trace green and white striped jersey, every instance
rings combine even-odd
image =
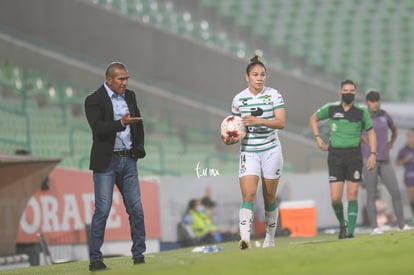
[[[270,120],[274,120],[275,118],[274,110],[280,108],[284,108],[284,101],[280,92],[272,88],[265,86],[262,91],[255,96],[255,95],[250,92],[248,88],[242,91],[233,98],[232,107],[232,115],[239,116],[251,115]],[[256,125],[252,126],[247,126],[246,136],[241,141],[241,152],[262,152],[276,147],[280,144],[277,133],[277,129],[269,128],[263,125]]]

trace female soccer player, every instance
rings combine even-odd
[[[242,203],[239,211],[240,249],[246,249],[251,247],[250,236],[253,219],[254,204],[258,185],[261,177],[265,212],[266,234],[262,247],[273,247],[278,217],[278,206],[276,202],[276,193],[283,166],[283,159],[281,145],[276,131],[285,127],[285,111],[283,98],[279,91],[264,85],[266,80],[266,67],[257,54],[251,58],[246,70],[245,79],[249,86],[234,97],[232,103],[232,114],[242,117],[243,124],[247,129],[246,136],[240,141],[241,147],[239,170],[239,178],[242,197]],[[235,137],[222,138],[227,145],[239,142]]]

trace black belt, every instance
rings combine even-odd
[[[129,150],[125,149],[126,150],[120,150],[114,151],[114,154],[121,157],[131,156],[132,155],[132,151],[130,148]]]

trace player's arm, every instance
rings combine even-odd
[[[320,137],[319,132],[318,121],[319,121],[318,117],[315,112],[314,114],[312,114],[309,120],[309,125],[313,134],[315,138],[315,140],[319,149],[323,151],[327,151],[328,149],[328,147],[324,140]]]
[[[242,117],[243,124],[246,126],[259,125],[257,124],[263,125],[269,128],[276,129],[284,129],[286,121],[285,120],[285,108],[278,108],[274,110],[274,119],[272,120],[267,119],[258,117],[251,115],[247,115]]]
[[[371,170],[375,168],[376,162],[376,156],[377,152],[376,151],[377,147],[377,143],[376,136],[374,128],[369,129],[367,132],[369,142],[369,146],[371,151],[370,155],[367,161],[367,166],[368,170]]]
[[[361,142],[365,144],[368,144],[368,140],[366,136],[363,134],[361,136]]]

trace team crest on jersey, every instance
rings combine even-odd
[[[336,123],[333,123],[331,126],[331,130],[334,131],[338,130],[337,129],[337,127]]]
[[[270,102],[270,96],[269,95],[265,95],[263,98],[264,105],[265,104],[269,104]]]
[[[246,99],[243,99],[242,102],[243,105],[247,105],[248,103]]]
[[[353,178],[357,180],[360,179],[360,172],[359,171],[355,171],[353,176],[355,177]]]

